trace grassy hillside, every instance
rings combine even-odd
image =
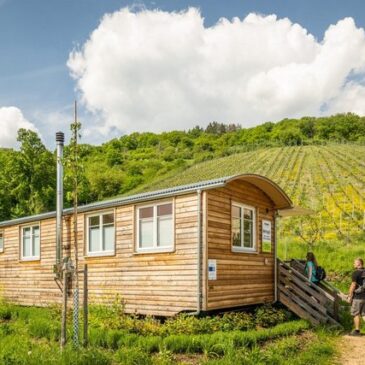
[[[255,151],[237,154],[197,164],[178,174],[158,180],[135,190],[135,192],[152,190],[204,180],[243,173],[257,173],[268,177],[280,185],[287,193],[296,205],[310,208],[316,211],[323,237],[327,239],[337,238],[347,240],[357,237],[364,230],[365,192],[365,146],[334,144],[326,146],[306,146],[294,147],[266,148]]]
[[[165,179],[166,175],[172,176],[191,166],[201,162],[264,148],[276,148],[288,146],[319,145],[342,142],[365,144],[365,118],[350,113],[318,118],[308,117],[297,119],[285,119],[276,123],[267,122],[252,128],[243,128],[239,125],[212,122],[204,129],[198,126],[188,131],[171,131],[158,134],[147,132],[124,135],[106,142],[99,146],[81,144],[79,150],[80,163],[79,178],[79,193],[78,200],[80,204],[93,202],[128,193],[144,184],[150,184],[158,177]],[[0,148],[0,220],[4,220],[55,210],[55,196],[56,156],[44,146],[37,132],[21,129],[18,132],[19,150]],[[72,207],[72,181],[70,168],[65,167],[65,207]],[[70,148],[65,146],[65,160],[68,160]]]
[[[237,154],[197,164],[180,173],[162,179],[158,179],[152,183],[139,188],[134,192],[153,190],[175,185],[186,184],[198,181],[243,173],[256,173],[269,177],[277,183],[285,190],[296,205],[313,209],[316,213],[310,217],[281,219],[279,235],[279,253],[283,258],[298,257],[303,257],[308,249],[315,251],[321,263],[326,266],[332,278],[347,285],[347,278],[351,269],[352,257],[365,255],[365,146],[346,144],[332,144],[323,146],[304,146],[265,148],[254,151]]]

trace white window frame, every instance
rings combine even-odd
[[[4,236],[4,231],[0,230],[0,235],[2,238],[2,248],[0,245],[0,253],[3,253],[4,251],[5,242],[3,241],[5,241]]]
[[[106,256],[111,256],[115,255],[116,245],[116,217],[115,210],[111,210],[113,211],[105,211],[97,212],[86,215],[85,214],[86,224],[86,253],[87,257]],[[107,214],[112,214],[114,219],[114,240],[113,249],[111,250],[93,251],[89,252],[89,219],[93,217],[99,217],[99,223],[101,228],[99,233],[100,235],[100,240],[102,247],[103,245],[103,237],[102,220],[102,216],[105,215],[109,215]]]
[[[135,215],[135,225],[136,229],[135,230],[136,234],[135,251],[136,253],[173,252],[175,249],[175,208],[173,199],[166,201],[161,201],[149,204],[142,205],[138,205],[135,210],[136,214]],[[167,246],[159,247],[157,244],[158,229],[157,216],[157,207],[161,205],[165,205],[170,203],[172,206],[172,212],[171,216],[172,224],[172,241],[171,246]],[[143,248],[139,247],[140,231],[140,227],[139,210],[144,208],[148,208],[153,206],[153,247],[149,247]]]
[[[256,218],[257,216],[255,207],[245,204],[232,201],[231,206],[231,248],[232,252],[255,253],[257,253],[257,244],[256,240],[257,234],[256,229],[257,231],[257,223]],[[241,210],[242,214],[244,209],[248,209],[252,211],[253,213],[253,228],[252,233],[253,247],[249,248],[241,246],[239,247],[233,245],[232,228],[232,210],[233,206],[235,206],[242,209]],[[244,219],[242,215],[241,218],[241,233],[242,231],[241,240],[241,244],[243,243],[244,237]]]
[[[21,248],[21,261],[36,261],[40,260],[41,252],[41,227],[40,222],[36,224],[20,226],[20,234],[21,240],[20,244]],[[33,250],[33,244],[34,236],[33,229],[38,226],[39,234],[39,255],[34,255],[34,254],[35,253],[31,252],[33,254],[31,256],[24,256],[23,248],[24,246],[24,230],[28,228],[32,229],[31,230],[31,251],[34,251]]]

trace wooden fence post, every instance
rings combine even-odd
[[[68,274],[67,270],[63,270],[63,301],[62,310],[61,331],[61,350],[63,349],[65,345],[67,340],[66,336],[67,332],[66,328],[67,324],[67,298],[68,292],[67,294],[68,288]]]
[[[88,344],[88,266],[89,265],[85,264],[84,269],[84,278],[83,303],[83,311],[84,315],[83,318],[84,322],[83,327],[84,334],[83,339],[83,345],[85,348]]]

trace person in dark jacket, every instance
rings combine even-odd
[[[365,290],[362,290],[363,284],[365,278],[364,261],[360,258],[354,259],[354,268],[355,270],[352,274],[352,282],[349,291],[348,300],[351,304],[351,315],[353,316],[355,329],[351,333],[351,335],[356,336],[360,336],[360,328],[361,316],[365,322]]]

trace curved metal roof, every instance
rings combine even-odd
[[[228,183],[235,180],[240,180],[248,182],[256,186],[267,194],[274,203],[276,209],[292,209],[293,205],[290,199],[284,191],[273,181],[263,176],[255,174],[240,174],[242,175],[229,176],[211,180],[203,181],[192,184],[178,186],[160,190],[138,194],[92,203],[78,207],[79,212],[86,212],[94,210],[104,209],[134,203],[153,200],[160,198],[170,197],[182,194],[186,194],[200,190],[206,190],[216,188],[223,187]],[[56,211],[36,215],[0,222],[0,227],[27,223],[52,218],[56,216]],[[71,207],[63,211],[63,215],[70,215],[74,211]]]
[[[293,204],[291,200],[286,193],[282,190],[280,186],[273,181],[261,175],[255,174],[243,174],[239,175],[233,176],[226,180],[226,182],[237,180],[245,181],[257,187],[268,195],[275,205],[275,209],[289,209],[293,208]]]

